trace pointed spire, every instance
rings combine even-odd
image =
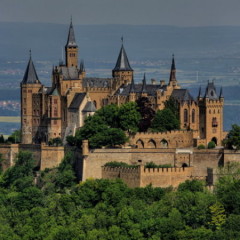
[[[141,93],[147,93],[146,86],[146,76],[144,72],[143,84],[142,85]]]
[[[201,85],[199,88],[198,98],[202,98],[202,94]]]
[[[134,93],[135,91],[134,77],[132,77],[132,81],[130,87],[129,93]]]
[[[82,60],[81,59],[79,71],[80,73],[85,72],[85,70],[84,61]]]
[[[175,62],[174,55],[173,53],[172,58],[171,70],[170,75],[169,82],[174,81],[176,81],[176,71]]]
[[[120,39],[122,40],[122,44],[118,58],[114,69],[112,70],[115,71],[133,71],[133,70],[130,65],[129,62],[126,52],[124,48],[123,41],[123,37]]]
[[[223,90],[221,86],[219,98],[223,98]]]
[[[33,63],[31,55],[31,50],[29,51],[30,55],[29,61],[24,75],[23,79],[21,83],[24,84],[36,84],[40,83],[40,82],[37,75],[34,64]]]
[[[75,40],[75,36],[72,22],[72,18],[71,16],[71,20],[69,29],[68,38],[67,42],[65,46],[66,48],[69,47],[77,47],[76,41]]]

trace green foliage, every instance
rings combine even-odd
[[[204,182],[202,181],[197,180],[193,179],[195,180],[188,180],[183,183],[180,184],[178,188],[178,191],[182,192],[183,191],[199,192],[203,192],[204,186]]]
[[[50,139],[48,143],[50,146],[62,146],[63,143],[62,142],[61,138],[59,137],[51,139]]]
[[[124,162],[118,162],[114,161],[112,162],[108,162],[103,166],[110,167],[122,167],[131,168],[135,168],[139,165],[130,165]]]
[[[5,142],[4,137],[3,135],[0,135],[0,144]]]
[[[213,226],[214,229],[220,230],[222,225],[226,222],[226,216],[224,207],[220,202],[216,202],[216,203],[209,207],[210,208],[211,216],[211,222],[208,223],[210,224],[208,225]]]
[[[179,105],[177,101],[178,100],[173,99],[175,98],[170,97],[169,99],[164,102],[165,108],[166,109],[172,110],[171,111],[178,120],[179,120]]]
[[[170,168],[173,166],[170,164],[166,164],[158,165],[153,162],[148,162],[145,164],[145,168]]]
[[[208,143],[208,149],[212,149],[216,147],[216,146],[215,142],[211,141]]]
[[[227,148],[239,150],[240,148],[240,126],[236,124],[234,124],[233,123],[232,128],[229,132],[226,139],[225,138],[224,143]]]
[[[179,129],[180,125],[180,123],[179,121],[171,110],[167,108],[165,108],[165,109],[157,111],[157,112],[152,122],[152,123],[151,127],[153,132],[161,132],[174,130]]]
[[[199,149],[197,150],[206,149],[205,145],[201,144],[197,147]]]
[[[17,143],[21,142],[21,131],[20,130],[16,130],[8,137],[7,141],[13,143]]]

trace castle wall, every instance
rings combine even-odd
[[[171,186],[176,187],[181,183],[188,179],[192,178],[193,167],[181,168],[144,168],[144,166],[139,166],[136,168],[118,168],[106,167],[102,167],[102,178],[109,179],[121,178],[129,187],[144,187],[150,184],[154,187],[163,187],[163,188]]]
[[[224,163],[227,164],[225,163],[236,162],[240,162],[240,151],[238,150],[239,151],[233,150],[224,150]]]

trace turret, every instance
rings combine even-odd
[[[136,100],[136,96],[135,87],[134,79],[133,77],[130,85],[129,94],[129,101],[134,102]]]
[[[123,42],[122,43],[122,44],[118,58],[115,66],[113,70],[112,71],[112,75],[118,82],[119,80],[119,85],[124,84],[130,83],[133,77],[133,70],[130,65],[126,52],[124,48]],[[123,39],[121,40],[123,41]]]
[[[78,47],[75,40],[75,36],[72,22],[72,18],[71,21],[69,29],[68,37],[67,42],[65,46],[65,50],[66,64],[67,67],[78,67]]]
[[[144,72],[143,85],[142,83],[141,95],[143,96],[147,96],[146,82],[146,76]]]
[[[172,55],[172,61],[170,74],[169,81],[169,86],[172,86],[174,89],[177,85],[176,75],[176,71],[175,62],[174,55]]]
[[[38,94],[42,86],[40,82],[32,60],[31,54],[31,50],[30,52],[30,56],[28,64],[22,81],[20,85],[21,89],[21,125],[22,143],[27,144],[32,144],[36,136],[41,119],[41,113],[40,104],[39,104],[41,100],[39,95]],[[35,100],[33,102],[33,98],[34,96]]]

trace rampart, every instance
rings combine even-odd
[[[139,148],[179,148],[192,147],[193,145],[193,136],[195,133],[195,131],[177,130],[175,131],[162,132],[150,133],[151,132],[143,133],[138,133],[133,137],[129,140],[132,145],[136,145]]]
[[[163,187],[163,188],[171,186],[176,187],[181,183],[187,180],[192,178],[193,167],[180,168],[146,168],[142,165],[135,168],[120,168],[106,167],[102,167],[102,178],[111,179],[119,178],[123,180],[129,187],[144,187],[150,184],[154,187]]]

